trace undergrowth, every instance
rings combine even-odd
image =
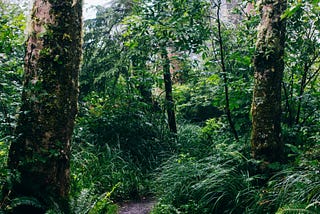
[[[72,149],[71,174],[72,179],[71,194],[75,213],[87,213],[75,211],[85,209],[80,207],[94,207],[94,204],[100,206],[104,203],[112,207],[117,202],[129,200],[135,200],[152,195],[150,173],[172,154],[174,147],[175,138],[168,132],[162,113],[152,112],[145,105],[138,102],[134,102],[129,104],[123,101],[119,103],[114,103],[99,97],[98,98],[94,95],[87,97],[81,108],[76,127]],[[107,193],[110,193],[107,200],[101,201],[101,197]],[[105,212],[100,210],[98,213]]]
[[[292,145],[287,147],[291,162],[284,164],[276,163],[267,165],[266,174],[261,173],[260,162],[250,158],[250,147],[245,139],[238,142],[233,141],[232,137],[222,133],[226,127],[218,121],[209,121],[206,127],[202,128],[191,126],[186,126],[182,128],[179,136],[181,149],[160,167],[154,176],[156,181],[154,187],[159,201],[152,213],[157,214],[180,213],[245,213],[249,214],[264,213],[320,213],[320,185],[319,162],[320,146],[299,149]]]

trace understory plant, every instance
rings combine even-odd
[[[159,197],[159,202],[153,212],[159,213],[243,213],[256,200],[258,192],[255,184],[259,181],[260,177],[251,175],[248,169],[249,161],[245,155],[241,152],[245,147],[245,143],[234,143],[231,136],[217,135],[211,139],[215,139],[214,143],[205,139],[206,134],[208,127],[196,130],[199,132],[194,132],[195,136],[186,138],[182,135],[188,135],[188,132],[183,131],[178,134],[178,138],[184,142],[179,142],[182,146],[180,152],[172,157],[160,167],[156,177],[155,191]],[[203,154],[199,154],[187,149],[195,147],[195,144],[203,150],[197,150]],[[217,125],[216,132],[224,128],[219,122]]]
[[[155,175],[155,192],[160,200],[153,211],[154,214],[167,213],[246,213],[250,214],[261,213],[319,213],[320,192],[319,159],[319,146],[313,146],[309,151],[303,147],[299,153],[290,152],[289,156],[295,155],[292,161],[285,164],[271,164],[267,166],[269,174],[262,174],[259,161],[250,158],[249,147],[245,141],[235,142],[220,133],[224,126],[213,126],[213,120],[209,126],[193,132],[194,137],[178,136],[183,142],[179,142],[183,148],[193,148],[197,145],[204,148],[200,154],[187,149],[179,151],[160,167]],[[191,133],[182,131],[180,135],[187,135]],[[209,128],[211,135],[206,135]]]
[[[93,195],[100,195],[111,191],[110,200],[118,201],[137,199],[150,194],[150,178],[149,173],[160,164],[162,160],[169,156],[173,147],[170,142],[175,140],[170,135],[160,112],[152,112],[147,105],[132,98],[118,100],[99,94],[93,93],[83,100],[77,121],[72,148],[72,196],[76,201],[87,190]]]

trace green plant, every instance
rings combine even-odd
[[[161,203],[156,204],[156,205],[151,212],[151,214],[180,214],[181,212],[176,208],[172,205],[168,204],[164,204],[160,202]]]
[[[71,200],[71,212],[75,214],[98,214],[102,213],[109,214],[116,214],[118,209],[118,207],[110,198],[113,193],[120,185],[120,183],[118,183],[112,188],[110,192],[102,193],[104,194],[98,195],[96,194],[94,189],[82,189],[80,193],[76,197]]]
[[[24,46],[22,45],[24,41],[24,31],[26,23],[25,16],[21,7],[7,1],[0,1],[0,192],[0,202],[1,200],[0,210],[4,206],[3,202],[5,201],[3,189],[5,184],[10,182],[9,178],[10,174],[7,168],[7,157],[9,149],[9,146],[13,139],[14,131],[16,124],[16,115],[18,111],[18,107],[20,104],[20,96],[22,89],[22,80],[23,66]]]
[[[1,142],[0,140],[0,164],[1,162],[0,169],[0,184],[1,190],[5,183],[8,176],[8,170],[6,166],[7,160],[8,151],[9,147],[5,142]],[[0,198],[2,198],[1,196]]]
[[[84,189],[93,189],[95,194],[101,194],[119,183],[118,188],[113,192],[112,198],[123,199],[127,199],[131,197],[137,197],[142,189],[138,189],[143,187],[143,176],[138,168],[132,163],[130,159],[123,159],[121,156],[121,151],[115,148],[111,149],[108,147],[99,149],[92,145],[87,145],[86,147],[82,146],[74,153],[72,163],[72,195],[76,196]]]
[[[120,182],[113,187],[111,191],[104,194],[100,196],[96,202],[93,205],[89,211],[88,214],[97,214],[101,213],[112,214],[116,214],[118,209],[117,205],[113,204],[110,198],[112,194],[115,190],[120,184]]]
[[[297,204],[292,204],[279,208],[276,214],[315,214],[319,212],[319,203],[313,203],[308,205],[296,203]]]
[[[320,199],[320,194],[319,163],[318,156],[319,158],[319,146],[314,146],[310,149],[300,149],[301,154],[296,155],[293,164],[289,165],[279,172],[274,175],[269,181],[266,187],[262,189],[259,204],[264,205],[261,207],[273,207],[273,209],[279,213],[318,213],[320,209],[319,205]]]
[[[43,206],[36,198],[32,197],[28,197],[22,196],[24,197],[18,197],[11,200],[10,201],[6,207],[4,208],[5,212],[10,213],[22,213],[24,209],[24,208],[29,207],[33,208],[35,212],[40,210],[44,211],[44,207]]]
[[[160,203],[156,206],[155,213],[159,212],[163,209],[169,209],[171,213],[218,213],[241,213],[246,212],[259,200],[259,189],[258,184],[262,178],[258,175],[252,175],[249,171],[249,167],[252,165],[243,153],[244,148],[243,143],[236,143],[231,141],[216,133],[212,135],[214,143],[202,151],[202,155],[193,152],[176,154],[163,164],[156,175],[155,191],[158,195],[160,199]],[[186,141],[185,143],[181,142],[181,144],[186,146],[186,150],[193,147],[188,147],[190,142]],[[191,138],[185,138],[179,135],[177,139],[193,139]]]
[[[22,89],[23,58],[24,54],[24,46],[22,45],[24,41],[24,31],[26,23],[25,16],[21,7],[15,4],[1,1],[0,4],[0,71],[0,141],[3,141],[8,144],[12,140],[13,132],[16,123],[16,119],[15,115],[20,104],[20,96]]]

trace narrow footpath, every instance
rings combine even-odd
[[[155,204],[155,201],[150,199],[143,199],[145,200],[138,201],[134,201],[123,203],[120,204],[119,214],[149,214]]]

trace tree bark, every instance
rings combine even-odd
[[[22,96],[22,104],[16,131],[16,139],[10,147],[8,165],[10,169],[20,178],[13,182],[12,197],[26,196],[33,197],[39,200],[45,210],[52,207],[55,202],[64,211],[68,209],[68,197],[70,186],[70,142],[74,125],[74,121],[77,111],[78,87],[78,79],[81,56],[82,8],[82,0],[35,0],[32,9],[30,22],[28,27],[29,33],[27,43],[25,61],[25,73],[24,88]],[[24,213],[29,213],[26,208]]]
[[[175,117],[174,104],[172,92],[172,82],[170,70],[170,61],[169,59],[167,50],[163,49],[161,55],[162,55],[163,63],[163,72],[165,87],[165,93],[166,91],[165,97],[166,107],[168,119],[168,124],[169,128],[172,133],[177,133],[176,119]]]
[[[281,84],[283,76],[284,64],[283,58],[284,54],[285,36],[285,20],[281,19],[281,16],[285,10],[287,4],[285,0],[263,0],[261,3],[261,8],[262,18],[258,30],[258,37],[256,45],[256,50],[254,58],[254,64],[255,70],[254,74],[255,82],[252,106],[252,131],[251,140],[252,150],[254,158],[263,160],[269,162],[281,161],[283,157],[283,145],[281,139]]]

